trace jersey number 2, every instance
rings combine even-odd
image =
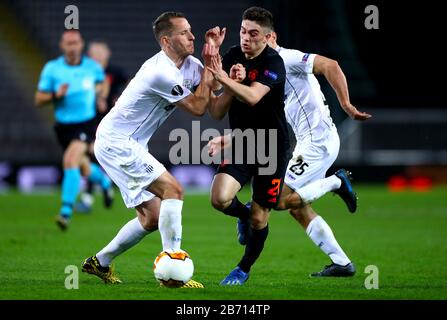
[[[277,202],[277,197],[279,194],[280,187],[281,183],[281,179],[272,179],[272,184],[274,187],[270,189],[269,189],[267,193],[273,197],[267,201],[275,203]]]

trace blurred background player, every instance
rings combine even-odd
[[[84,44],[81,34],[78,30],[68,30],[63,32],[60,42],[60,48],[63,55],[47,63],[41,73],[35,98],[35,105],[42,106],[53,102],[55,110],[55,124],[54,128],[59,142],[64,151],[63,160],[62,205],[56,220],[59,227],[64,231],[68,226],[72,216],[73,206],[80,190],[81,180],[81,174],[104,188],[110,188],[110,181],[103,173],[98,166],[91,166],[87,156],[88,144],[92,142],[95,132],[96,100],[102,93],[102,84],[105,77],[102,67],[96,62],[82,54]]]
[[[107,43],[103,41],[90,41],[88,48],[88,56],[100,64],[103,68],[105,72],[105,78],[103,92],[103,97],[107,97],[98,101],[98,112],[96,118],[97,125],[110,110],[114,105],[119,96],[123,90],[128,81],[128,78],[122,68],[109,63],[112,53]],[[90,212],[92,206],[94,202],[94,184],[89,180],[83,193],[81,193],[80,200],[76,205],[76,211],[83,212]],[[113,199],[113,188],[106,189],[103,189],[103,194],[104,206],[109,209],[112,205]],[[90,144],[89,149],[90,160],[97,165],[97,161],[94,155],[93,144]]]
[[[159,16],[153,24],[154,35],[161,48],[159,52],[145,62],[119,98],[115,106],[104,118],[98,127],[95,144],[95,154],[101,165],[120,189],[126,207],[135,208],[137,217],[126,223],[108,245],[94,255],[84,260],[81,271],[98,276],[106,283],[117,283],[121,282],[110,266],[115,258],[138,243],[147,235],[158,229],[161,236],[163,250],[181,251],[182,229],[183,188],[161,163],[148,152],[148,143],[153,134],[178,107],[198,116],[204,115],[210,99],[213,80],[211,75],[197,58],[193,57],[195,39],[188,21],[181,12],[165,12]],[[218,48],[223,39],[224,33],[218,45],[212,46],[205,44],[202,55],[208,66],[211,56],[218,54]],[[191,280],[184,287],[203,287],[201,283]]]
[[[104,85],[106,89],[105,91],[106,101],[105,110],[99,110],[97,117],[101,119],[107,114],[114,105],[128,82],[128,78],[123,69],[116,65],[110,63],[112,52],[107,43],[103,41],[90,41],[88,48],[88,55],[103,67],[105,74],[105,80]]]

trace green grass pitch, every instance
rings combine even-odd
[[[125,209],[119,194],[112,210],[103,209],[99,194],[96,200],[94,212],[89,215],[75,214],[71,227],[67,232],[61,232],[53,222],[59,201],[59,194],[23,195],[13,192],[0,195],[0,299],[162,299],[167,300],[248,299],[289,300],[312,299],[447,299],[447,187],[438,187],[426,193],[389,193],[385,187],[361,185],[356,187],[360,197],[358,213],[350,214],[339,197],[327,195],[314,204],[315,210],[322,215],[332,228],[340,244],[357,266],[357,274],[351,279],[311,279],[307,274],[320,269],[330,261],[310,240],[297,223],[285,212],[272,212],[270,220],[270,233],[264,251],[252,270],[250,279],[244,287],[223,287],[218,284],[238,262],[243,252],[236,239],[235,219],[220,214],[211,207],[207,195],[186,194],[183,213],[183,248],[191,254],[195,265],[195,279],[204,283],[206,289],[174,289],[160,288],[152,273],[152,264],[161,247],[160,234],[155,232],[115,260],[116,270],[123,281],[122,285],[105,285],[96,277],[79,272],[79,289],[65,289],[66,265],[80,266],[83,259],[95,253],[111,240],[122,225],[134,216],[134,211]],[[364,272],[367,265],[376,265],[379,270],[379,289],[365,289],[364,282],[368,275]],[[250,193],[245,189],[240,198],[247,201]]]

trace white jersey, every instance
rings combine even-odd
[[[276,50],[282,58],[284,62],[286,70],[285,99],[285,111],[286,119],[293,129],[298,142],[316,142],[325,138],[328,129],[333,126],[333,122],[331,118],[329,109],[317,79],[313,74],[313,65],[316,54],[312,54],[304,53],[298,50],[287,49],[277,46]]]
[[[115,105],[98,126],[97,137],[117,139],[133,139],[143,146],[147,146],[149,140],[154,133],[175,110],[175,103],[189,95],[195,86],[199,84],[203,67],[202,63],[196,58],[192,56],[187,57],[179,70],[173,62],[163,51],[161,51],[144,63],[118,99]]]

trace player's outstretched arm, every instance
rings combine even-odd
[[[344,74],[337,61],[330,59],[320,55],[316,55],[314,62],[313,72],[316,74],[323,74],[332,87],[336,94],[339,102],[344,111],[349,115],[351,119],[358,120],[367,120],[372,116],[369,114],[364,112],[360,112],[357,108],[350,103],[348,85]]]

